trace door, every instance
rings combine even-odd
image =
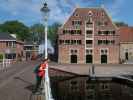
[[[86,63],[93,63],[93,59],[92,55],[86,55]]]
[[[101,55],[101,63],[107,63],[107,55]]]
[[[77,55],[71,55],[71,63],[77,63]]]
[[[125,59],[128,60],[129,59],[128,52],[126,52],[125,55]]]

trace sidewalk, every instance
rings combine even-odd
[[[33,96],[32,91],[34,87],[35,81],[35,76],[33,72],[34,67],[34,65],[35,67],[38,62],[30,61],[32,62],[17,63],[13,65],[12,66],[11,68],[7,70],[7,72],[0,73],[0,98],[2,98],[2,100],[44,100],[44,96],[42,95],[34,95]]]
[[[131,64],[101,64],[97,65],[93,65],[95,66],[94,70],[95,72],[95,76],[102,77],[110,77],[122,75],[133,75],[133,65]],[[52,68],[63,71],[72,73],[80,75],[89,75],[92,74],[88,71],[92,71],[92,65],[90,64],[63,64],[51,63],[49,67]]]

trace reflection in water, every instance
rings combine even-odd
[[[113,81],[112,78],[100,78],[90,79],[86,76],[81,76],[79,77],[57,77],[59,78],[52,77],[51,80],[52,91],[55,100],[133,100],[133,88],[129,87],[126,85],[118,83]]]

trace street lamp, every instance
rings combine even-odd
[[[48,7],[46,2],[45,2],[42,8],[41,9],[41,10],[43,17],[45,25],[45,59],[49,58],[48,57],[47,46],[47,23],[49,15],[50,9]]]
[[[47,23],[49,15],[50,9],[48,7],[46,2],[45,2],[43,7],[41,8],[41,12],[42,12],[45,24],[45,59],[49,58],[48,57],[47,44]],[[45,92],[45,100],[53,100],[51,97],[51,92],[49,79],[48,70],[48,64],[45,70],[45,78],[43,92]]]

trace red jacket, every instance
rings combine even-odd
[[[42,63],[40,66],[38,74],[38,76],[43,77],[44,77],[45,73],[46,65],[47,67],[46,63]]]

